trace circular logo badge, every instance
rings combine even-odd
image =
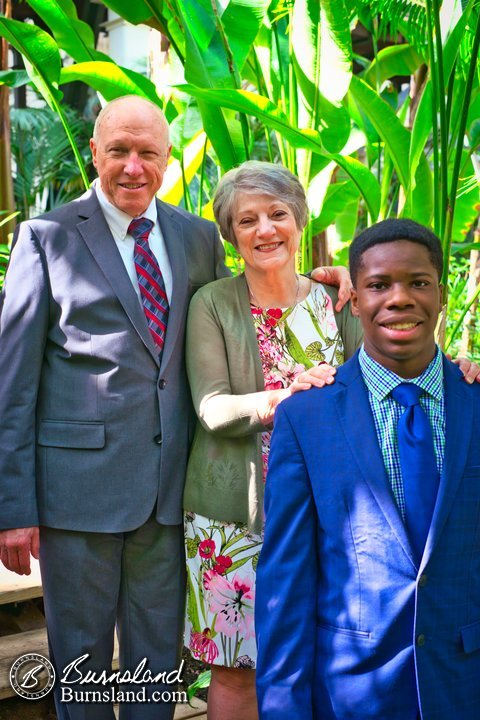
[[[50,661],[42,655],[35,653],[28,653],[17,658],[10,669],[10,683],[16,694],[26,699],[33,700],[39,699],[47,695],[53,688],[55,681],[55,671]]]

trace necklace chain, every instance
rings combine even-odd
[[[295,308],[299,301],[300,289],[300,279],[298,273],[295,274],[296,280],[296,292],[293,304],[290,306],[292,309]],[[249,284],[245,275],[245,279],[250,296],[255,306],[260,309],[269,309],[263,307],[258,301]]]

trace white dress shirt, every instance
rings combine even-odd
[[[125,267],[141,303],[141,299],[134,261],[134,250],[135,240],[127,231],[133,218],[113,205],[103,192],[98,177],[93,184],[101,208],[125,266]],[[147,209],[141,216],[150,219],[154,224],[149,236],[149,245],[159,265],[162,274],[169,303],[171,303],[172,293],[172,273],[165,243],[158,220],[155,196]]]

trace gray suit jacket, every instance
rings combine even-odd
[[[187,455],[194,424],[184,364],[184,335],[186,311],[191,294],[201,285],[228,273],[223,263],[223,250],[214,224],[158,201],[158,215],[172,268],[173,294],[161,366],[140,304],[93,190],[77,200],[18,226],[0,309],[0,529],[38,525],[85,531],[118,532],[136,528],[147,519],[156,505],[157,521],[167,524],[181,523],[181,501]]]

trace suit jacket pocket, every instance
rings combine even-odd
[[[332,633],[337,634],[349,636],[355,638],[371,639],[371,632],[367,631],[338,627],[319,622],[317,622],[317,626],[321,629],[325,630]]]
[[[38,444],[42,446],[63,448],[80,449],[102,449],[105,445],[105,427],[103,422],[89,422],[54,420],[40,420],[38,435]]]
[[[480,620],[478,621],[462,627],[460,630],[462,638],[463,646],[465,653],[471,653],[476,651],[480,649]]]

